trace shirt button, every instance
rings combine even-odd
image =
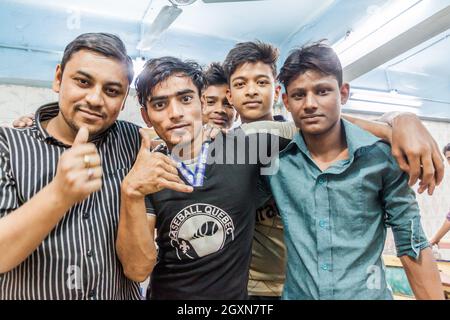
[[[319,226],[324,229],[328,229],[328,225],[326,220],[320,220],[319,222]]]
[[[325,177],[321,177],[318,179],[318,183],[321,185],[322,185],[326,182],[326,178]]]
[[[321,267],[322,270],[326,271],[330,270],[330,266],[327,264],[322,264]]]
[[[82,215],[84,219],[88,219],[89,218],[89,214],[87,213],[83,213],[83,215]]]
[[[91,300],[92,299],[95,297],[95,291],[94,290],[90,290],[88,294],[88,296]]]
[[[93,251],[92,250],[88,250],[87,255],[88,257],[92,257],[93,255]]]

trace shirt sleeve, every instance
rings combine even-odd
[[[428,242],[420,221],[420,210],[414,192],[408,185],[408,176],[399,168],[397,163],[390,153],[389,147],[389,154],[385,153],[388,157],[385,162],[387,167],[385,172],[383,172],[383,184],[382,197],[385,213],[385,223],[392,228],[398,257],[407,255],[415,259],[419,259],[420,251],[430,246]]]
[[[446,217],[449,222],[450,220],[450,213],[449,211]]]
[[[145,202],[146,210],[147,215],[156,216],[156,212],[155,210],[150,196],[146,196],[145,198]]]
[[[16,186],[16,182],[13,176],[10,161],[10,154],[8,144],[3,132],[0,131],[0,218],[2,218],[19,207],[19,201]]]
[[[255,201],[257,209],[258,208],[259,208],[265,204],[272,196],[272,194],[268,185],[266,181],[263,177],[258,178],[257,186],[256,201]]]
[[[257,122],[246,123],[241,125],[242,130],[247,134],[258,133],[269,133],[279,137],[287,139],[292,140],[295,134],[298,130],[296,127],[294,122],[289,122],[267,121],[255,121]]]

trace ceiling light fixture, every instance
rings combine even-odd
[[[184,6],[192,4],[197,0],[169,0],[173,5],[178,6]]]
[[[423,104],[420,98],[413,96],[408,95],[400,94],[395,90],[391,90],[390,92],[369,90],[359,89],[352,89],[350,95],[350,99],[354,101],[362,101],[369,102],[382,103],[391,105],[404,106],[415,108],[420,108]]]

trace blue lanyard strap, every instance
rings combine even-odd
[[[197,160],[194,172],[191,171],[182,161],[178,161],[174,159],[177,163],[177,167],[182,175],[184,176],[188,183],[194,187],[199,187],[203,186],[207,155],[208,153],[209,143],[204,143],[202,146],[201,152]]]

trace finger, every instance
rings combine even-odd
[[[207,123],[205,126],[204,124],[203,135],[203,140],[209,140],[211,137],[211,132],[212,128]]]
[[[162,140],[153,140],[152,138],[151,143],[151,150],[155,149],[156,147],[162,144],[161,141]]]
[[[433,176],[433,179],[432,179],[430,184],[428,186],[428,195],[432,196],[434,192],[436,187],[436,181]]]
[[[432,159],[435,169],[435,182],[437,186],[441,183],[444,177],[445,170],[444,163],[444,159],[441,155],[439,149],[435,150],[437,149],[435,148],[432,155]]]
[[[34,115],[32,114],[28,115],[24,120],[26,122],[27,126],[32,126],[34,117]]]
[[[178,192],[189,193],[193,191],[193,187],[188,185],[182,184],[176,182],[168,181],[163,179],[160,184],[160,186],[166,189],[168,189],[173,190]]]
[[[172,162],[168,163],[166,162],[162,162],[161,165],[162,169],[166,172],[171,174],[176,175],[178,176],[178,172],[177,168]]]
[[[142,140],[141,144],[141,148],[146,148],[144,149],[150,150],[152,145],[152,140],[150,135],[150,131],[147,129],[141,128],[139,130]]]
[[[84,169],[85,168],[97,168],[97,167],[101,168],[101,159],[98,153],[83,153],[76,157],[76,167]]]
[[[178,165],[178,163],[176,161],[165,155],[158,153],[157,155],[158,159],[160,159],[165,163],[170,166],[176,169]],[[170,171],[172,171],[171,169]]]
[[[89,194],[100,190],[102,186],[102,180],[100,179],[94,179],[96,180],[91,180],[84,183],[83,188],[84,191]]]
[[[410,168],[404,155],[398,148],[394,148],[393,146],[392,150],[392,154],[395,158],[401,170],[409,174],[409,172]]]
[[[411,187],[412,186],[416,183],[419,178],[421,171],[420,162],[420,158],[418,155],[414,154],[410,154],[408,155],[407,156],[407,160],[409,167],[409,176],[410,178],[408,183]]]
[[[225,130],[227,129],[222,129],[218,127],[214,127],[211,131],[211,139],[213,140],[223,131],[221,130]]]
[[[98,155],[98,153],[97,149],[95,145],[91,143],[88,143],[79,145],[76,146],[71,148],[70,151],[72,157],[84,157],[84,155],[90,155],[95,156],[93,155]]]
[[[186,183],[177,175],[179,174],[175,174],[167,172],[162,172],[160,176],[162,178],[168,181],[175,182],[177,183],[186,185]]]
[[[420,185],[422,186],[418,189],[420,194],[428,188],[429,193],[434,191],[435,185],[435,172],[433,162],[431,156],[431,154],[427,154],[426,156],[422,157],[422,175]]]
[[[98,167],[102,168],[101,167],[101,159],[98,153],[90,153],[92,154],[87,154],[88,158],[89,156],[89,167],[93,168]],[[82,160],[83,166],[85,165],[84,160],[84,156],[83,158],[83,162]]]
[[[78,132],[76,136],[72,146],[76,146],[87,143],[89,136],[89,132],[87,128],[85,127],[81,127]]]
[[[88,168],[83,170],[83,174],[88,180],[92,180],[101,179],[103,175],[103,171],[101,167],[98,167],[94,168]]]

